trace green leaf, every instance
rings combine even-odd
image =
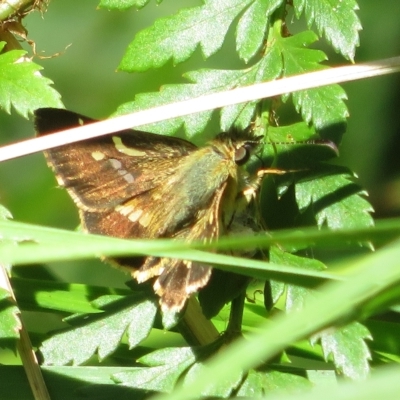
[[[166,85],[162,87],[160,92],[139,94],[135,97],[135,101],[126,103],[118,107],[116,115],[120,115],[170,103],[176,101],[184,100],[199,96],[207,92],[207,88],[193,84],[182,84],[178,85]],[[143,125],[141,128],[146,131],[162,134],[170,135],[177,131],[183,125],[189,137],[203,131],[209,121],[210,121],[213,111],[207,111],[201,113],[191,114],[184,117],[171,119],[155,124]]]
[[[309,29],[314,21],[320,35],[324,34],[335,50],[339,52],[348,59],[353,60],[356,48],[359,44],[359,32],[362,28],[361,24],[355,12],[358,8],[357,2],[353,0],[294,0],[293,5],[298,19],[304,10]]]
[[[250,370],[237,393],[237,397],[262,398],[267,393],[270,395],[276,392],[288,391],[295,392],[303,391],[312,387],[311,383],[303,377],[293,374],[276,371],[262,371]]]
[[[371,336],[367,328],[358,323],[353,323],[332,332],[328,330],[317,336],[312,340],[313,345],[319,337],[326,361],[331,354],[335,365],[344,375],[353,379],[361,379],[365,378],[369,371],[369,366],[368,361],[371,357],[368,349],[364,341],[365,337],[371,339]],[[301,287],[292,285],[286,285],[286,298],[285,307],[287,311],[292,312],[301,310],[309,300],[315,297],[316,291]],[[323,270],[325,267],[322,263],[316,260],[296,256],[282,251],[275,245],[270,252],[271,261],[288,265]],[[282,293],[282,285],[278,284],[272,285],[276,293]],[[275,296],[275,303],[277,300],[277,296]]]
[[[131,388],[128,394],[126,389],[117,386],[110,377],[112,374],[125,369],[120,367],[91,367],[87,368],[67,366],[69,367],[41,367],[42,373],[52,400],[69,400],[72,398],[75,400],[107,400],[115,398],[119,400],[140,399],[143,397],[135,396]],[[0,391],[2,398],[9,400],[29,400],[34,399],[31,388],[27,379],[23,366],[17,365],[8,366],[0,365]]]
[[[12,217],[12,215],[10,211],[2,205],[0,203],[0,220],[4,220],[11,219]]]
[[[347,264],[353,272],[347,281],[325,286],[301,311],[282,315],[275,315],[273,323],[267,321],[260,327],[260,331],[245,339],[239,339],[232,343],[225,350],[218,353],[209,361],[207,368],[190,387],[179,387],[172,393],[174,400],[182,400],[190,396],[197,396],[209,387],[236,375],[240,371],[246,371],[276,356],[278,352],[288,347],[291,343],[306,338],[311,332],[314,334],[339,321],[356,318],[355,312],[362,309],[365,304],[379,293],[383,293],[389,288],[399,283],[400,277],[400,270],[397,266],[400,253],[399,240],[392,244],[360,260],[352,261]],[[354,392],[353,396],[349,394],[348,398],[354,398]],[[164,400],[168,397],[164,396],[159,398]],[[316,398],[321,398],[320,392]]]
[[[14,301],[7,290],[0,288],[0,345],[10,345],[11,341],[19,339],[19,332],[21,328],[21,322],[19,316],[20,312]]]
[[[139,9],[142,8],[149,3],[149,0],[101,0],[99,4],[99,8],[105,8],[111,10],[118,10],[123,11],[133,7],[135,7]],[[162,0],[157,0],[157,3],[161,3]]]
[[[242,76],[236,81],[229,82],[229,84],[225,86],[224,90],[232,89],[238,87],[246,86],[257,83],[274,80],[280,76],[282,69],[282,59],[279,50],[275,45],[264,54],[262,59],[251,67],[241,71]],[[221,111],[221,128],[224,132],[228,130],[233,126],[243,130],[248,127],[252,120],[257,103],[256,101],[224,107]]]
[[[239,55],[246,63],[259,51],[265,39],[265,34],[269,26],[269,19],[271,15],[283,2],[283,0],[255,0],[248,8],[240,19],[237,26],[236,39],[237,41],[236,48]]]
[[[282,68],[281,58],[278,49],[274,47],[257,63],[250,68],[243,70],[218,70],[206,69],[188,72],[184,76],[192,82],[191,84],[167,85],[163,86],[160,92],[140,94],[136,96],[135,101],[126,103],[119,107],[116,114],[119,115],[169,103],[179,101],[234,88],[248,85],[266,80],[272,80],[279,76]],[[171,134],[175,132],[183,125],[189,137],[202,132],[211,118],[213,110],[164,121],[160,123],[142,126],[142,129],[156,133]],[[249,125],[254,114],[256,102],[240,104],[223,108],[221,114],[221,127],[223,131],[228,130],[233,124],[238,127],[245,128]]]
[[[10,292],[3,287],[0,287],[0,347],[10,347],[15,351],[16,340],[19,339],[19,333],[22,327],[20,319],[20,311],[10,293]],[[0,204],[0,221],[5,220],[3,221],[9,220],[12,216],[8,209]],[[0,280],[2,281],[7,280],[7,270],[9,266],[0,262]],[[7,243],[14,247],[15,243],[11,238],[4,238],[0,234],[0,243]]]
[[[296,184],[296,199],[301,212],[305,212],[309,206],[316,219],[318,226],[325,224],[332,229],[349,228],[373,226],[373,220],[370,214],[373,210],[369,202],[362,197],[366,193],[360,187],[352,182],[351,177],[347,174],[334,174],[329,176],[325,176]]]
[[[276,127],[272,126],[268,127],[268,137],[273,143],[297,141],[304,141],[308,140],[316,135],[315,129],[306,123],[302,121],[291,125],[281,126]]]
[[[338,85],[332,85],[321,88],[301,91],[292,94],[294,103],[297,111],[300,112],[303,118],[307,123],[312,122],[318,131],[319,130],[337,124],[343,123],[349,114],[347,108],[343,102],[347,97],[343,89]]]
[[[32,279],[12,278],[11,282],[17,299],[20,306],[25,310],[35,311],[54,310],[72,313],[100,313],[104,312],[98,307],[95,307],[92,301],[93,297],[102,296],[113,293],[114,294],[124,292],[127,294],[131,294],[130,290],[118,291],[104,287],[97,287],[81,284],[70,284],[66,283]]]
[[[373,338],[373,341],[369,342],[369,346],[373,352],[373,358],[385,362],[395,361],[396,363],[400,363],[400,328],[398,319],[391,321],[384,321],[381,319],[370,319],[366,321],[366,325]]]
[[[311,258],[306,257],[302,257],[289,253],[285,251],[279,246],[272,246],[270,250],[270,259],[277,263],[317,271],[322,271],[326,269],[326,267],[321,261]]]
[[[107,400],[111,399],[126,400],[135,400],[148,399],[150,394],[133,388],[115,384],[109,377],[130,368],[112,367],[41,367],[47,385],[52,395],[52,400],[70,400],[72,393],[74,400]],[[353,399],[374,400],[378,398],[387,399],[396,399],[400,389],[400,382],[398,378],[400,370],[396,365],[389,367],[378,367],[372,376],[364,382],[349,382],[333,385],[316,385],[312,391],[306,390],[303,394],[295,387],[293,393],[280,392],[268,394],[268,400],[322,400]],[[3,397],[8,400],[32,399],[32,394],[22,366],[8,366],[0,365],[0,389]],[[156,398],[162,400],[178,400],[194,398],[189,387],[183,395],[174,393],[173,398],[169,393]],[[267,392],[263,392],[264,397],[249,394],[244,398],[264,398]]]
[[[102,315],[94,314],[82,318],[83,323],[77,327],[55,335],[43,343],[40,350],[44,358],[44,364],[63,365],[71,362],[75,365],[80,364],[86,361],[97,351],[100,360],[108,356],[116,349],[124,334],[127,332],[130,348],[134,347],[147,337],[152,327],[156,312],[157,307],[154,301],[146,300],[137,300],[137,296],[113,296],[117,301],[111,306],[106,308]]]
[[[286,292],[285,310],[289,312],[293,311],[297,311],[303,308],[305,304],[315,293],[313,290],[297,285],[290,284],[286,285],[279,282],[273,282],[272,287],[272,295],[274,303],[277,303],[279,297]],[[318,260],[306,257],[302,257],[283,251],[279,246],[273,246],[270,250],[270,261],[276,263],[281,263],[285,265],[317,271],[322,271],[326,269],[326,266]]]
[[[343,101],[347,98],[343,89],[338,85],[331,85],[323,87],[296,92],[292,94],[293,102],[297,111],[300,112],[304,120],[308,123],[312,122],[318,131],[319,130],[328,126],[344,122],[348,116],[347,108]],[[290,37],[276,40],[282,54],[284,66],[284,76],[289,76],[321,69],[326,68],[319,64],[327,58],[322,51],[304,48],[315,42],[317,38],[313,32],[307,31]]]
[[[195,52],[196,47],[200,45],[204,57],[208,58],[221,48],[227,32],[232,22],[253,0],[204,0],[204,5],[197,7],[182,10],[174,16],[160,19],[155,22],[153,26],[138,33],[129,46],[119,66],[120,70],[132,72],[137,71],[143,71],[153,68],[162,67],[170,58],[176,64],[186,60]]]
[[[317,370],[313,369],[314,370],[307,369],[307,377],[311,383],[315,387],[323,387],[328,390],[331,388],[336,388],[338,385],[338,381],[337,376],[334,370],[330,370],[322,369]]]
[[[332,358],[335,365],[346,377],[356,380],[364,380],[368,375],[370,371],[369,361],[371,358],[370,352],[365,342],[365,339],[372,339],[371,334],[365,326],[357,322],[353,323],[335,330],[333,333],[329,330],[316,337],[321,339],[321,345],[324,353],[325,359]]]
[[[0,54],[0,74],[1,78],[0,93],[0,107],[9,113],[12,105],[18,113],[27,118],[29,113],[33,113],[33,110],[42,107],[63,107],[59,93],[53,89],[50,85],[52,81],[42,76],[39,71],[43,68],[25,57],[26,52],[22,50],[13,50]],[[0,51],[4,46],[6,42],[0,42]]]
[[[228,396],[237,388],[242,380],[243,376],[243,371],[236,371],[236,373],[231,374],[227,379],[220,380],[212,385],[208,385],[206,389],[201,392],[201,397],[222,398],[230,397]],[[193,383],[202,374],[207,370],[207,366],[204,363],[200,362],[193,365],[189,370],[185,376],[183,382],[183,387],[187,387],[190,388]]]
[[[117,382],[121,384],[139,389],[166,392],[168,393],[172,391],[177,381],[185,370],[196,361],[196,355],[192,348],[187,347],[182,348],[171,348],[158,350],[138,359],[138,362],[148,366],[150,368],[133,368],[126,372],[118,373],[113,375],[113,379]]]
[[[183,313],[172,310],[166,310],[162,312],[162,325],[164,329],[169,330],[176,326],[179,322],[180,319]]]

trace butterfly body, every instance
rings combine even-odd
[[[238,210],[248,202],[248,191],[255,193],[261,180],[260,176],[250,177],[243,166],[259,142],[247,134],[239,132],[222,133],[204,147],[199,148],[185,140],[133,130],[128,130],[111,135],[62,146],[46,151],[47,161],[54,171],[60,185],[66,188],[79,209],[83,227],[88,232],[124,238],[173,238],[191,241],[211,241],[228,232]],[[211,274],[210,266],[201,263],[157,257],[137,258],[118,258],[117,263],[133,270],[132,274],[140,283],[156,276],[154,287],[163,309],[179,311],[189,296],[207,283]],[[35,114],[36,130],[40,136],[56,131],[94,122],[88,118],[66,110],[56,109],[38,109]]]

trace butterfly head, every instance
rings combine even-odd
[[[249,160],[251,156],[259,151],[261,143],[263,136],[256,136],[252,135],[249,131],[245,130],[232,129],[232,130],[218,134],[215,140],[211,144],[216,148],[221,148],[221,144],[227,147],[232,158],[236,165],[241,166],[245,165]]]

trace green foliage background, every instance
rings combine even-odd
[[[180,77],[184,71],[198,68],[197,64],[203,61],[199,48],[191,59],[175,67],[170,60],[163,68],[131,76],[115,70],[135,33],[148,26],[161,15],[170,15],[182,6],[174,2],[166,1],[158,5],[153,1],[139,12],[133,9],[123,13],[96,9],[98,1],[77,2],[53,0],[43,20],[37,12],[25,18],[30,38],[36,42],[37,51],[50,55],[61,52],[59,56],[44,60],[33,60],[44,67],[43,74],[55,82],[54,86],[61,94],[66,108],[97,118],[102,118],[112,114],[121,103],[131,100],[136,93],[157,91],[161,85],[186,82]],[[400,167],[397,155],[398,141],[399,76],[392,75],[344,85],[348,98],[350,117],[340,150],[341,155],[338,163],[348,166],[358,174],[360,184],[367,189],[378,216],[397,216],[400,209],[400,198],[396,189]],[[40,154],[0,164],[0,202],[10,210],[16,220],[54,227],[73,229],[78,225],[76,209],[65,192],[55,188],[54,178]],[[360,49],[356,52],[355,61],[360,62],[398,55],[400,28],[395,7],[391,0],[378,2],[360,2],[359,17],[363,26]],[[64,269],[60,263],[52,270],[66,282],[83,282],[87,284],[102,284],[106,279],[112,287],[122,287],[126,276],[96,261],[67,264]],[[0,144],[33,136],[32,123],[23,120],[14,113],[10,116],[0,113]],[[176,353],[171,349],[138,359],[142,364],[159,368],[160,360],[176,360],[180,368],[185,369],[194,357],[191,353]],[[225,43],[221,52],[207,60],[204,66],[215,68],[227,67],[226,59],[233,49],[234,43],[232,38]],[[79,354],[81,347],[77,347],[76,354],[83,357],[74,361],[85,361],[94,350],[90,346],[99,346],[99,355],[105,357],[118,339],[113,338],[110,343],[87,343],[88,355]],[[346,334],[368,339],[369,332],[355,322],[344,332],[339,331],[337,341],[345,341]],[[65,312],[84,311],[91,312],[97,304],[91,305],[82,298],[82,303],[74,304]],[[96,293],[104,296],[102,306],[107,307],[108,301],[122,299],[127,292]],[[104,380],[112,374],[117,382],[129,384],[131,377],[110,369],[105,373]],[[344,61],[328,45],[323,49],[328,53],[330,66]],[[47,357],[60,357],[53,341],[49,346],[45,344],[42,350]],[[274,253],[274,262],[289,265],[297,261]],[[364,344],[361,340],[358,348],[349,351],[358,351],[361,359],[366,358]],[[68,287],[76,301],[82,288],[78,286]],[[154,311],[151,305],[141,311],[152,321]],[[63,339],[75,343],[86,334],[76,330],[77,337]],[[244,67],[242,62],[229,60],[229,68]],[[29,312],[26,317],[27,324],[40,325],[37,320],[30,320]],[[26,294],[27,289],[16,282],[16,290]],[[259,381],[262,377],[253,371],[250,380]],[[138,309],[127,307],[126,312],[135,315]],[[49,321],[45,319],[41,322],[44,332]],[[185,2],[185,8],[200,2]],[[163,369],[161,373],[167,376],[171,371]],[[117,326],[122,322],[117,318],[113,323]],[[168,339],[171,344],[178,339],[172,337]],[[291,294],[298,299],[302,293]],[[251,393],[243,389],[243,396]],[[375,326],[376,332],[384,326]],[[112,330],[104,335],[113,335]],[[299,32],[305,27],[298,26]],[[60,363],[69,362],[64,358]],[[67,343],[59,343],[61,348]],[[276,294],[281,290],[275,287]],[[303,351],[313,352],[308,348]]]
[[[66,108],[97,118],[103,118],[113,113],[118,105],[131,99],[137,93],[158,90],[162,84],[184,82],[181,76],[184,71],[194,69],[202,57],[198,48],[190,60],[173,68],[171,61],[161,69],[133,75],[115,71],[127,46],[137,32],[151,24],[158,16],[171,14],[180,7],[180,3],[167,1],[158,5],[153,0],[141,11],[112,12],[102,9],[96,10],[98,2],[91,0],[78,3],[56,0],[51,2],[44,19],[36,12],[26,18],[29,35],[37,43],[37,51],[49,56],[62,51],[60,56],[45,60],[35,59],[37,63],[44,66],[44,75],[55,82],[55,87],[61,94]],[[358,174],[361,185],[367,189],[378,215],[396,212],[400,209],[400,201],[395,191],[390,191],[387,203],[381,205],[382,193],[386,183],[396,183],[400,167],[394,144],[398,135],[399,81],[398,74],[343,85],[349,98],[347,103],[350,113],[347,130],[340,148],[340,163],[348,166]],[[34,155],[0,165],[0,179],[8,188],[0,193],[2,203],[12,211],[15,219],[55,226],[73,228],[77,226],[76,210],[65,193],[52,187],[53,178],[51,172],[46,168],[42,155]],[[363,26],[360,33],[361,45],[356,54],[355,61],[360,62],[393,56],[398,51],[400,30],[393,4],[390,0],[378,2],[361,2],[358,14]],[[4,143],[33,136],[32,124],[14,114],[10,116],[1,113],[0,141]],[[232,41],[223,47],[222,53],[211,57],[204,65],[222,69],[226,55],[234,45]],[[325,50],[328,54],[330,65],[344,61],[327,46]],[[63,216],[57,210],[60,201],[65,202]],[[184,6],[199,5],[194,1],[187,1]],[[237,61],[231,68],[244,66]],[[390,200],[395,208],[387,209]]]

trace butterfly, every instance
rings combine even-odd
[[[87,232],[121,238],[170,238],[191,241],[211,242],[232,231],[241,224],[249,204],[253,201],[265,172],[282,173],[278,170],[261,170],[253,174],[247,172],[245,165],[260,146],[260,138],[239,130],[221,133],[203,147],[198,147],[186,140],[135,130],[125,130],[110,135],[53,148],[45,152],[47,162],[53,170],[60,186],[66,188],[78,208],[83,228]],[[139,283],[154,278],[154,290],[159,295],[162,311],[181,311],[189,297],[207,284],[210,278],[211,267],[204,263],[159,257],[122,257],[114,260],[121,266],[129,269]],[[64,109],[44,108],[35,111],[35,127],[39,137],[60,130],[92,123],[92,119]]]

